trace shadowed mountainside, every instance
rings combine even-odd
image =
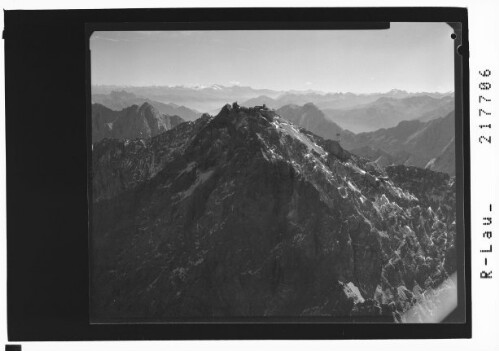
[[[185,121],[178,116],[171,116],[162,114],[150,104],[146,102],[140,106],[133,105],[120,111],[115,111],[99,104],[92,104],[92,142],[95,143],[105,138],[116,139],[124,139],[149,138],[171,129]]]
[[[92,253],[91,321],[162,321],[177,317],[262,316],[331,316],[346,320],[396,321],[423,293],[436,287],[455,269],[455,184],[447,174],[411,167],[399,166],[382,168],[343,149],[336,141],[326,140],[287,121],[273,111],[260,108],[246,108],[226,105],[215,118],[207,115],[148,139],[124,140],[104,140],[94,145],[92,161],[93,211],[91,245]]]
[[[374,132],[354,134],[343,133],[341,137],[341,145],[352,152],[370,159],[382,166],[393,164],[400,164],[420,167],[448,173],[451,175],[455,175],[455,120],[454,111],[444,117],[431,120],[427,122],[416,120],[400,122],[396,127],[378,130]]]
[[[347,130],[342,129],[339,125],[328,119],[323,112],[314,105],[310,103],[303,106],[287,105],[278,109],[277,113],[287,120],[324,138],[339,141],[343,147],[353,153],[371,160],[383,167],[398,164],[423,168],[427,167],[433,170],[449,173],[451,175],[455,175],[455,154],[454,133],[455,117],[453,112],[449,112],[446,116],[425,121],[418,119],[400,122],[393,128],[382,128],[375,131],[355,134]]]

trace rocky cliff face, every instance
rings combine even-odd
[[[204,116],[147,140],[119,141],[105,140],[94,145],[93,155],[92,262],[91,312],[93,321],[162,321],[179,317],[256,316],[329,316],[354,320],[365,318],[394,321],[416,301],[421,291],[434,288],[456,268],[453,247],[455,232],[455,190],[452,178],[445,174],[405,166],[381,168],[377,164],[345,151],[336,141],[326,140],[294,125],[269,110],[226,105],[216,117]]]
[[[145,101],[141,106],[133,105],[120,111],[113,111],[100,104],[96,104],[92,105],[92,142],[95,143],[105,138],[116,139],[124,139],[149,138],[171,129],[184,121],[183,119],[177,116],[171,116],[162,114],[154,107]]]

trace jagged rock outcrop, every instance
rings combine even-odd
[[[92,104],[92,142],[94,143],[106,138],[111,139],[124,139],[149,138],[171,129],[185,121],[177,116],[170,116],[159,113],[157,109],[147,102],[144,102],[141,106],[133,105],[120,111],[111,110],[100,104]]]
[[[422,290],[434,288],[449,275],[455,264],[450,253],[455,235],[455,190],[452,178],[445,174],[405,166],[384,168],[346,151],[336,141],[326,140],[287,121],[270,109],[225,105],[216,117],[205,115],[197,121],[183,124],[148,140],[105,140],[93,146],[92,266],[91,317],[93,321],[159,321],[180,317],[328,315],[352,321],[362,317],[394,321],[414,302],[412,291],[416,285]]]

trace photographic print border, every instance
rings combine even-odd
[[[75,174],[82,169],[82,160],[86,168],[84,184],[80,172],[77,178],[80,189],[70,187],[66,199],[72,206],[58,209],[78,217],[80,225],[86,222],[86,228],[79,228],[77,241],[74,235],[58,243],[55,248],[68,244],[68,250],[74,254],[76,268],[65,289],[59,277],[72,273],[70,268],[53,259],[44,260],[45,255],[58,253],[49,244],[61,238],[48,234],[48,253],[35,255],[44,268],[51,267],[55,272],[39,271],[35,282],[43,277],[46,290],[35,296],[28,282],[19,280],[18,275],[33,277],[35,273],[28,270],[37,261],[28,257],[28,263],[19,260],[28,231],[34,236],[36,223],[24,223],[21,202],[28,199],[29,193],[18,192],[25,178],[17,179],[15,175],[27,170],[13,152],[21,141],[22,125],[17,121],[14,106],[20,99],[12,90],[6,92],[8,201],[8,248],[9,340],[71,340],[204,339],[322,339],[445,338],[465,338],[471,336],[471,316],[469,210],[469,129],[467,17],[465,9],[447,8],[371,8],[241,9],[188,9],[92,10],[62,11],[6,11],[6,86],[18,86],[15,79],[28,74],[37,77],[46,77],[33,67],[21,71],[21,62],[15,62],[20,53],[27,52],[30,48],[17,46],[13,38],[24,38],[29,31],[42,28],[51,15],[54,22],[37,35],[53,33],[53,26],[66,25],[69,31],[59,36],[78,41],[64,57],[74,59],[77,66],[70,74],[75,81],[67,84],[72,87],[79,83],[80,87],[67,91],[82,92],[81,85],[85,80],[85,95],[71,98],[78,100],[76,109],[86,115],[86,131],[84,140],[77,123],[73,134],[77,136],[65,152],[69,162],[79,165],[72,170]],[[457,219],[462,228],[457,233],[458,260],[465,259],[458,264],[458,308],[442,324],[343,324],[335,322],[307,322],[299,318],[289,322],[264,320],[256,323],[228,320],[222,323],[174,323],[147,325],[102,325],[89,323],[88,294],[89,263],[88,247],[80,247],[84,240],[88,243],[88,231],[84,239],[82,229],[87,229],[91,218],[89,186],[91,160],[90,145],[90,75],[88,41],[93,30],[154,29],[293,29],[333,29],[334,25],[358,26],[366,23],[407,22],[446,22],[461,23],[462,30],[455,42],[462,49],[455,56],[456,145]],[[48,215],[43,231],[50,232],[46,225],[57,223],[56,217]],[[64,50],[53,43],[49,47],[52,56]],[[56,82],[69,72],[56,69]],[[58,184],[49,180],[48,184],[35,183],[40,187],[52,186],[57,188]],[[60,304],[54,303],[62,293],[74,294],[62,298]],[[51,302],[52,309],[39,308],[46,301]],[[23,308],[27,301],[31,301],[34,311]],[[31,54],[44,49],[40,46],[33,45]],[[66,308],[74,303],[71,299],[77,299],[74,311]],[[53,84],[41,94],[48,97]],[[55,59],[41,55],[41,61]],[[39,209],[46,215],[49,207]],[[458,323],[464,315],[467,323]],[[30,142],[32,146],[37,140],[36,135]],[[29,151],[21,147],[21,153]],[[21,31],[23,22],[27,26]],[[227,18],[238,20],[228,22]],[[63,117],[56,115],[58,121]],[[47,131],[42,125],[40,130]],[[86,286],[86,291],[79,290]]]

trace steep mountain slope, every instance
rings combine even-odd
[[[332,316],[346,320],[396,321],[424,291],[437,287],[455,268],[455,259],[452,255],[455,232],[455,185],[448,175],[427,170],[402,166],[383,169],[342,149],[337,142],[324,139],[295,126],[271,111],[258,108],[243,108],[226,105],[216,117],[205,116],[147,140],[106,140],[93,146],[93,171],[91,321],[162,321],[180,317],[259,316]]]
[[[452,138],[451,140],[437,156],[429,161],[425,167],[426,168],[436,171],[445,172],[449,174],[454,175],[456,171],[456,162],[455,149],[456,147],[455,142],[455,138]]]
[[[96,142],[110,136],[112,132],[112,122],[118,117],[118,113],[102,105],[98,104],[92,104],[92,143]]]
[[[371,103],[344,110],[326,109],[322,109],[326,116],[344,128],[356,133],[374,131],[381,128],[388,128],[393,127],[402,121],[406,121],[418,119],[423,122],[442,117],[454,110],[454,98],[451,96],[446,96],[442,98],[436,98],[426,95],[421,96],[412,96],[400,99],[389,97],[382,97]]]
[[[402,121],[395,127],[386,129],[382,128],[373,132],[355,134],[343,129],[335,123],[325,117],[324,113],[313,104],[309,103],[303,106],[289,105],[284,106],[276,111],[279,115],[296,125],[308,130],[326,139],[340,140],[343,147],[355,154],[376,162],[380,166],[399,164],[423,168],[427,166],[432,170],[444,172],[455,175],[455,163],[454,144],[449,144],[454,137],[454,114],[450,113],[444,118],[439,118],[425,122],[418,119],[410,121]]]
[[[360,156],[375,162],[378,166],[383,167],[400,164],[404,165],[411,155],[405,152],[398,152],[395,156],[379,148],[375,149],[367,145],[354,149],[349,150],[354,154]]]
[[[338,134],[343,132],[343,129],[335,123],[325,117],[324,113],[311,103],[308,103],[302,106],[292,105],[287,105],[280,108],[276,111],[276,113],[290,122],[315,134],[324,138],[335,140],[339,138]]]
[[[179,124],[185,121],[178,116],[170,116],[162,114],[150,104],[146,102],[139,106],[133,105],[120,111],[115,111],[99,104],[92,104],[92,139],[93,143],[97,142],[105,138],[120,139],[148,138],[173,128]]]
[[[354,134],[342,133],[341,138],[341,145],[348,150],[374,161],[384,153],[384,157],[380,161],[379,165],[396,164],[410,165],[424,168],[433,160],[431,169],[446,172],[452,175],[455,174],[455,145],[452,141],[455,135],[455,117],[453,111],[446,116],[426,122],[416,120],[400,122],[396,127],[385,129],[380,129],[374,132]],[[446,156],[442,156],[441,161],[437,162],[433,159],[439,158],[445,152]],[[391,157],[386,157],[387,153]]]
[[[185,106],[181,106],[171,103],[164,103],[152,100],[144,97],[140,97],[132,93],[122,90],[120,91],[112,91],[108,94],[92,94],[92,103],[103,105],[112,110],[118,111],[134,105],[141,105],[147,102],[158,110],[161,114],[170,115],[176,115],[187,121],[197,119],[202,114]]]

